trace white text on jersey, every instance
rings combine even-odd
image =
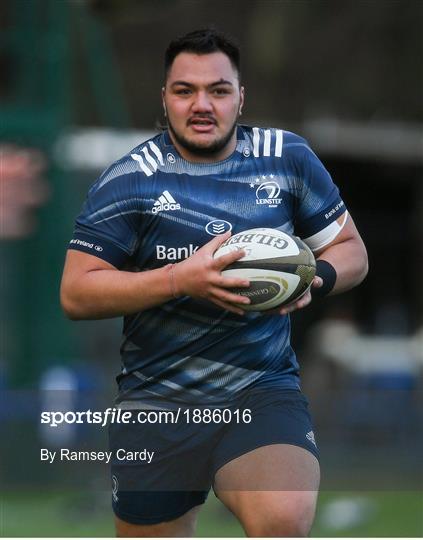
[[[169,211],[180,210],[181,208],[180,204],[175,201],[175,200],[169,192],[169,191],[165,190],[158,198],[155,202],[151,210],[153,214],[157,214],[158,212],[165,211]]]
[[[195,246],[191,244],[187,247],[171,248],[173,247],[168,248],[163,245],[156,245],[156,256],[158,260],[180,260],[185,259],[189,257],[195,253],[199,248],[199,246]]]

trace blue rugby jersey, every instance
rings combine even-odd
[[[338,190],[327,171],[303,138],[281,129],[238,126],[236,151],[224,161],[209,164],[190,163],[183,159],[172,144],[168,132],[164,132],[138,146],[107,169],[90,189],[83,209],[76,221],[74,236],[69,247],[104,259],[119,269],[150,270],[187,258],[214,236],[230,229],[234,233],[257,227],[276,228],[300,237],[316,250],[330,242],[340,229],[336,220],[346,211]],[[121,349],[122,371],[118,378],[120,396],[147,401],[162,398],[175,402],[227,403],[239,392],[253,386],[289,388],[299,388],[298,364],[290,343],[290,322],[288,316],[265,316],[255,313],[239,316],[223,310],[211,303],[183,297],[153,308],[125,317]]]

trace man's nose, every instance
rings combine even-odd
[[[211,112],[212,110],[212,105],[208,95],[207,92],[206,92],[201,91],[196,93],[194,101],[192,106],[193,112]]]

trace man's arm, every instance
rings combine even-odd
[[[338,294],[353,288],[363,281],[367,274],[368,270],[368,261],[366,248],[354,223],[350,215],[348,215],[345,225],[333,241],[319,251],[315,253],[316,260],[324,260],[331,264],[337,273],[335,285],[329,294]]]
[[[348,290],[356,286],[363,281],[367,274],[368,270],[368,261],[366,248],[350,215],[349,215],[343,228],[331,243],[315,253],[316,259],[328,262],[334,269],[336,273],[336,280],[332,289],[329,294],[337,294]],[[323,278],[316,275],[312,284],[312,289],[296,302],[283,307],[279,312],[283,315],[306,306],[310,303],[312,299],[313,289],[319,288],[323,286]]]
[[[92,255],[70,249],[67,254],[61,285],[61,304],[66,315],[73,320],[110,318],[135,313],[164,303],[176,297],[185,296],[208,300],[223,308],[238,314],[243,314],[243,310],[232,303],[245,304],[251,302],[247,298],[230,292],[226,289],[232,287],[249,287],[249,282],[243,279],[225,278],[220,273],[224,267],[245,255],[242,251],[231,253],[213,260],[213,253],[231,235],[227,233],[213,239],[190,257],[180,263],[153,270],[133,273],[119,270],[109,263]]]

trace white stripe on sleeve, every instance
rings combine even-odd
[[[277,157],[281,157],[282,153],[283,139],[283,131],[279,129],[277,129],[276,132],[276,137],[275,152],[275,156]]]
[[[255,157],[259,157],[259,143],[260,139],[259,128],[255,127],[253,129],[253,154]]]
[[[342,223],[340,225],[336,220],[323,229],[317,233],[307,238],[303,238],[303,240],[309,247],[312,251],[316,251],[322,248],[332,242],[343,228],[347,220],[348,215],[348,211],[344,211]]]
[[[162,154],[159,148],[156,144],[151,141],[148,142],[148,143],[151,149],[156,156],[158,160],[161,165],[164,165],[163,158]]]
[[[264,144],[263,155],[266,156],[270,156],[270,149],[271,135],[271,131],[269,130],[265,130],[264,133]]]
[[[146,160],[151,166],[152,167],[154,172],[156,171],[158,167],[157,163],[153,158],[148,151],[149,150],[145,147],[143,147],[142,150],[143,154],[144,153]]]
[[[141,170],[148,176],[154,175],[153,174],[153,173],[145,164],[142,157],[140,155],[136,154],[131,154],[131,158],[139,163]]]

